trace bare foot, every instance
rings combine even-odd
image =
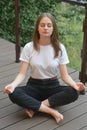
[[[49,114],[56,120],[57,124],[61,121],[62,121],[64,117],[63,116],[62,114],[61,114],[56,110],[45,105],[43,104],[45,103],[41,103],[41,105],[39,109],[40,112],[43,112]]]
[[[34,114],[34,111],[26,109],[25,112],[28,116],[28,117],[32,118]]]
[[[63,115],[58,112],[59,111],[54,110],[52,113],[52,115],[56,121],[57,123],[57,124],[61,122],[64,118]]]

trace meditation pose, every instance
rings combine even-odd
[[[57,26],[53,17],[50,13],[42,13],[38,18],[36,22],[36,24],[32,40],[24,46],[20,57],[21,65],[20,71],[12,83],[8,84],[4,89],[4,92],[8,94],[11,101],[24,108],[26,114],[31,118],[37,111],[40,112],[46,113],[52,116],[55,120],[57,124],[63,120],[64,116],[57,110],[54,108],[56,107],[68,104],[73,102],[78,99],[78,98],[80,91],[84,90],[85,88],[84,84],[81,82],[77,82],[77,83],[72,79],[68,73],[66,65],[69,61],[65,47],[60,41],[57,29]],[[25,78],[29,68],[30,72],[30,76],[25,86],[20,86],[20,85]],[[57,77],[59,71],[61,78],[66,84],[67,85],[62,85],[59,83],[58,76]]]

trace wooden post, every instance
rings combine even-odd
[[[20,26],[19,21],[20,17],[19,19],[20,15],[19,17],[20,11],[20,0],[15,0],[15,28],[16,42],[15,46],[16,52],[16,62],[19,62],[20,52]]]
[[[85,7],[86,11],[85,18],[83,25],[83,29],[84,35],[83,43],[82,56],[81,54],[82,58],[82,62],[81,71],[79,77],[81,81],[85,84],[86,81],[87,83],[87,3]]]

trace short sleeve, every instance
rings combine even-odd
[[[69,63],[69,59],[67,54],[65,46],[62,44],[61,45],[61,51],[63,51],[59,53],[59,64],[68,64]]]
[[[30,56],[29,51],[30,50],[28,45],[26,44],[24,47],[20,56],[20,61],[24,61],[28,63],[29,63]]]

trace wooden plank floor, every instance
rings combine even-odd
[[[23,108],[20,107],[10,101],[7,94],[3,94],[3,90],[4,86],[11,82],[14,79],[18,72],[20,67],[20,63],[15,63],[15,45],[3,39],[0,39],[0,130],[22,130],[87,130],[87,94],[79,96],[78,100],[72,103],[71,104],[56,108],[55,109],[59,110],[64,116],[64,120],[58,126],[56,123],[53,118],[46,114],[40,113],[35,114],[35,116],[31,119],[28,118],[25,114]],[[79,78],[79,72],[75,71],[74,69],[68,68],[68,71],[73,78],[74,80],[79,81],[78,76]],[[26,83],[27,79],[22,83],[22,85]],[[60,78],[60,82],[63,83],[61,80]],[[28,74],[27,78],[29,76]]]

